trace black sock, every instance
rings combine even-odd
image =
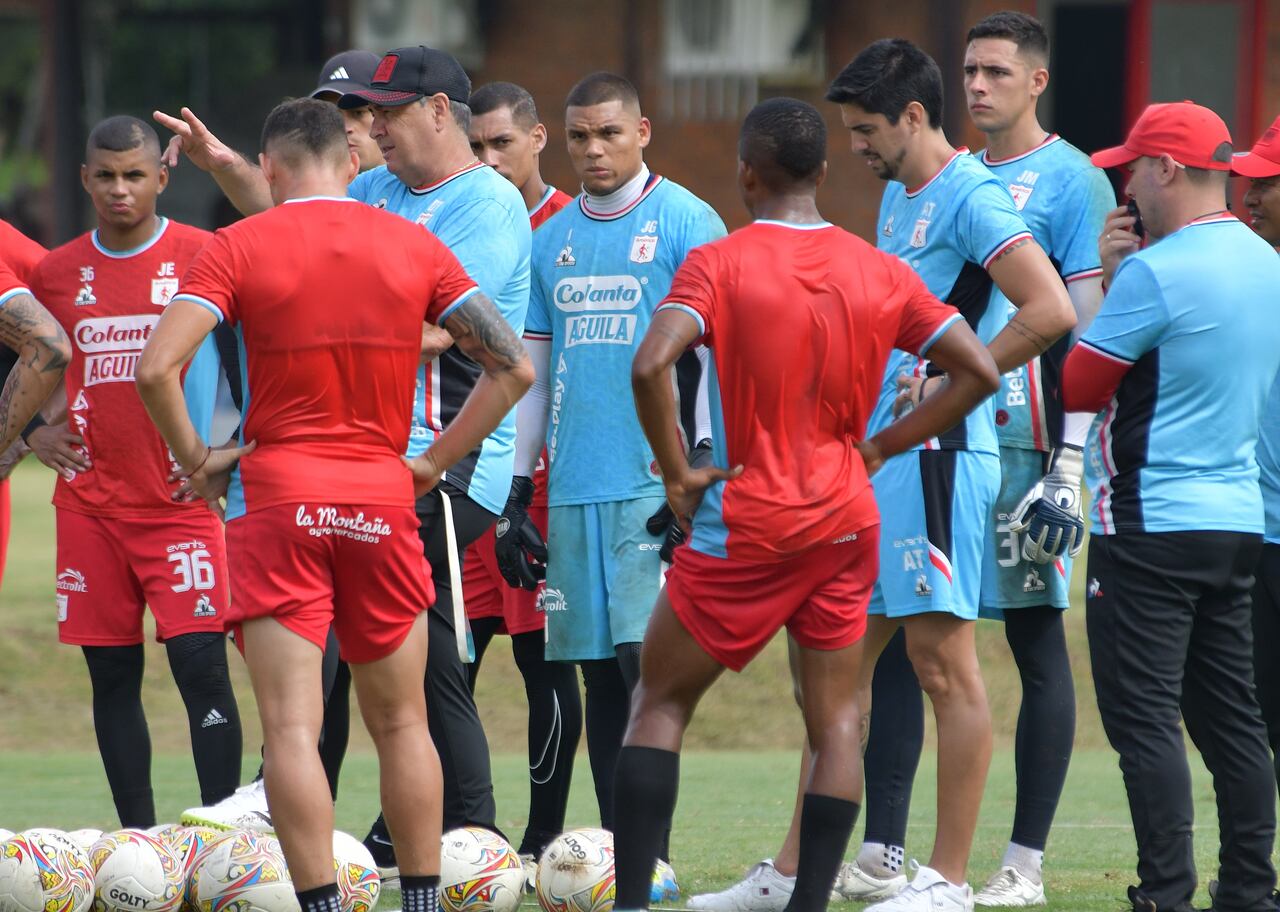
[[[94,725],[101,757],[116,809],[123,827],[147,828],[156,824],[154,804],[150,780],[151,743],[141,697],[144,657],[142,644],[121,647],[82,646],[91,681]]]
[[[439,905],[439,889],[440,879],[439,875],[423,876],[414,876],[400,875],[402,907],[403,912],[437,912]]]
[[[530,794],[528,821],[518,853],[539,857],[545,846],[563,830],[575,755],[582,731],[582,709],[574,667],[570,663],[547,661],[544,657],[544,632],[540,630],[512,636],[513,655],[523,678],[529,710],[528,735]]]
[[[165,643],[170,668],[187,711],[192,750],[203,804],[212,805],[231,795],[240,784],[242,734],[237,702],[230,681],[226,657],[226,638],[220,633],[192,633],[174,637]]]
[[[613,785],[617,760],[628,721],[629,709],[628,692],[616,658],[581,662],[586,697],[585,702],[586,735],[589,758],[601,821],[601,828],[613,830]]]
[[[824,795],[805,793],[803,800],[800,828],[800,846],[795,887],[785,912],[821,912],[827,908],[841,862],[847,849],[859,808],[855,802]]]
[[[639,682],[640,676],[640,665],[642,649],[642,642],[629,642],[616,645],[615,652],[619,666],[627,691],[627,705],[629,710],[631,698]],[[662,860],[669,862],[670,858],[670,828],[662,834],[657,857]]]
[[[623,911],[648,908],[654,864],[665,833],[669,832],[677,798],[679,771],[679,753],[652,748],[629,746],[622,748],[617,761],[614,816],[616,891],[615,907]]]
[[[342,912],[339,891],[336,883],[332,883],[304,891],[295,891],[302,912]]]
[[[1016,800],[1012,842],[1039,851],[1044,850],[1065,781],[1072,753],[1075,725],[1075,693],[1066,645],[1061,611],[1051,607],[1034,607],[1005,611],[1006,637],[1018,667],[1023,691],[1015,738]]]
[[[870,735],[864,758],[866,820],[864,841],[904,846],[914,779],[923,747],[924,731],[923,694],[906,652],[905,633],[900,629],[892,637],[876,664],[873,680]]]
[[[335,670],[333,685],[325,700],[322,734],[319,751],[332,796],[336,802],[339,777],[349,740],[350,720],[350,692],[351,678],[349,664],[339,661]]]

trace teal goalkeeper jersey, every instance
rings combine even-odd
[[[549,506],[621,501],[662,494],[663,489],[653,454],[639,424],[631,388],[631,366],[635,351],[689,249],[726,235],[724,224],[712,208],[678,184],[651,174],[637,202],[611,216],[590,212],[583,196],[548,220],[534,235],[529,308],[524,330],[527,338],[551,341],[550,408],[547,437]]]

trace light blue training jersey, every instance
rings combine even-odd
[[[636,414],[631,385],[631,366],[635,351],[689,249],[726,235],[724,224],[712,208],[676,183],[651,173],[637,202],[613,215],[591,214],[583,195],[542,225],[534,238],[532,283],[525,337],[551,341],[550,410],[547,437],[549,503],[550,507],[619,501],[663,494],[660,474]]]
[[[1115,194],[1104,172],[1090,163],[1088,156],[1055,134],[1030,151],[1006,159],[992,160],[985,150],[978,154],[979,160],[1005,183],[1027,227],[1066,283],[1102,275],[1097,243],[1107,212],[1116,207]],[[995,422],[1000,446],[1047,451],[1062,439],[1062,417],[1058,387],[1069,339],[1065,338],[1040,357],[1004,375],[995,400]],[[993,306],[1004,312],[1007,322],[1017,310],[996,287]]]
[[[477,162],[434,184],[411,189],[383,166],[362,173],[349,185],[348,196],[402,216],[431,230],[452,252],[518,335],[523,331],[529,296],[531,233],[527,208],[518,190],[492,168]],[[407,456],[413,457],[423,452],[456,416],[481,373],[479,366],[454,346],[419,370]],[[444,478],[486,509],[500,514],[509,494],[514,464],[515,414],[513,409],[478,448],[446,472]]]
[[[1094,420],[1086,449],[1085,480],[1092,493],[1090,516],[1093,534],[1188,531],[1264,532],[1264,515],[1255,450],[1265,406],[1280,367],[1280,323],[1274,313],[1275,292],[1280,286],[1280,259],[1267,243],[1229,213],[1200,218],[1125,259],[1117,270],[1098,315],[1078,343],[1128,367],[1110,403]]]
[[[889,181],[882,200],[878,224],[877,247],[902,259],[919,274],[932,294],[957,308],[982,342],[987,344],[1007,322],[1003,309],[993,303],[993,283],[986,269],[1007,247],[1031,236],[1004,184],[963,148],[935,176],[919,188],[909,190],[899,181]],[[993,400],[987,399],[958,425],[916,449],[965,449],[997,454]],[[870,436],[893,422],[892,408],[898,392],[897,383],[900,374],[925,375],[930,362],[895,348],[887,363],[882,389],[867,429]]]
[[[1265,514],[1265,527],[1264,540],[1269,543],[1280,544],[1280,377],[1278,377],[1270,392],[1260,425],[1256,456],[1260,472],[1260,482]]]

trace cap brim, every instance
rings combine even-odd
[[[1267,178],[1280,175],[1280,162],[1274,162],[1252,152],[1233,154],[1231,168],[1233,174],[1250,178]]]
[[[424,97],[419,93],[361,88],[343,95],[339,100],[338,105],[340,109],[349,109],[372,105],[384,107],[400,106],[417,100]]]
[[[1142,156],[1122,145],[1097,151],[1090,156],[1091,163],[1100,168],[1114,168],[1128,164]]]
[[[361,83],[344,80],[336,80],[316,87],[309,97],[316,98],[326,94],[335,94],[339,96],[366,90],[367,86]]]

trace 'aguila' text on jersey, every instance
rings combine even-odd
[[[1005,159],[992,159],[984,149],[978,159],[1005,183],[1029,230],[1067,284],[1102,275],[1097,243],[1106,215],[1115,205],[1115,194],[1104,172],[1090,163],[1087,155],[1053,133],[1039,145],[1025,153]],[[1070,336],[1064,337],[1040,357],[1004,375],[995,400],[995,420],[1000,446],[1047,451],[1061,438],[1061,397],[1056,393]],[[1002,308],[1008,320],[1017,310],[998,289],[994,290],[993,308]]]
[[[491,168],[478,161],[433,184],[419,188],[410,188],[382,166],[360,174],[348,187],[349,196],[401,216],[429,230],[447,246],[519,336],[524,325],[529,293],[530,219],[520,191]],[[422,453],[455,417],[482,373],[480,366],[454,345],[418,371],[408,453],[411,457]],[[477,449],[449,468],[443,477],[493,513],[501,513],[510,489],[514,461],[515,413],[513,409]]]
[[[651,174],[638,201],[611,216],[589,212],[583,197],[548,220],[534,236],[533,273],[526,337],[551,341],[550,412],[547,435],[549,504],[553,506],[619,501],[662,494],[660,475],[634,409],[630,370],[635,350],[689,250],[726,234],[722,221],[708,205],[679,185]]]
[[[989,343],[1007,321],[1001,309],[993,305],[992,281],[986,268],[1010,246],[1031,237],[1005,186],[964,149],[959,149],[935,176],[919,188],[909,189],[897,181],[889,181],[882,200],[876,245],[886,253],[894,254],[916,270],[931,293],[957,309],[984,344]],[[994,403],[988,398],[955,427],[924,444],[925,449],[964,449],[998,454],[994,425]],[[875,434],[894,421],[892,410],[898,391],[897,382],[900,375],[925,376],[931,369],[928,361],[908,352],[895,350],[887,365],[879,399],[867,431]]]

